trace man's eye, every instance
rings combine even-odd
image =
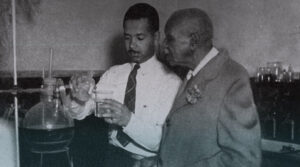
[[[144,40],[146,38],[143,36],[138,36],[138,38],[136,39],[140,40]]]
[[[173,38],[171,37],[167,37],[166,40],[166,42],[172,42],[173,40]]]

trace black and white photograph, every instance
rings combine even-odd
[[[0,167],[300,167],[300,0],[120,0],[0,0]]]

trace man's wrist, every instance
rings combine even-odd
[[[73,97],[72,100],[73,101],[78,104],[82,106],[84,106],[87,102],[88,101],[90,100],[84,101],[77,99],[79,98]]]
[[[92,99],[89,100],[83,103],[85,104],[82,105],[78,103],[78,102],[73,99],[71,102],[70,111],[71,114],[73,118],[80,120],[84,119],[86,116],[90,115],[93,111],[93,106],[95,105]]]

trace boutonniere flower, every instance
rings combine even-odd
[[[197,103],[198,100],[202,98],[202,92],[198,85],[194,85],[194,86],[188,89],[187,92],[186,99],[188,103],[193,104]]]

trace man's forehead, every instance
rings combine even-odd
[[[188,35],[195,32],[199,31],[202,28],[199,25],[198,21],[194,19],[188,19],[184,20],[185,19],[179,21],[174,22],[172,26],[167,27],[167,29],[165,29],[165,33],[167,34],[172,33],[179,33],[183,35]]]
[[[147,19],[138,19],[136,20],[129,20],[125,21],[124,28],[124,33],[129,33],[129,31],[134,31],[136,33],[144,33],[149,31],[149,25]]]
[[[135,25],[136,27],[137,24],[149,26],[149,22],[147,18],[141,18],[139,19],[129,19],[124,22],[125,24],[124,25],[125,27],[131,25]]]

